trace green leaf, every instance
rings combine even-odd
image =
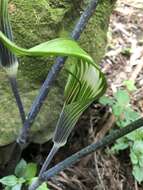
[[[123,48],[121,53],[126,56],[130,56],[132,53],[132,49],[130,48]]]
[[[131,150],[130,156],[132,164],[136,165],[137,163],[138,165],[138,161],[139,161],[135,153]]]
[[[124,108],[124,107],[121,106],[117,104],[113,105],[112,107],[114,115],[117,117],[117,121],[116,122],[118,126],[123,127],[127,126],[129,124],[133,121],[134,121],[140,117],[139,113],[136,112],[131,108],[129,106]]]
[[[52,56],[56,56],[60,55],[65,56],[71,56],[75,57],[80,58],[87,61],[92,64],[94,64],[93,61],[93,59],[81,48],[80,47],[74,40],[62,38],[59,38],[42,43],[36,46],[29,49],[20,48],[11,41],[0,31],[0,41],[3,42],[6,47],[11,51],[18,56],[28,56],[37,57],[41,56],[43,57]]]
[[[137,165],[133,166],[133,172],[132,172],[136,180],[140,183],[143,181],[143,167],[138,166],[140,165]]]
[[[142,154],[139,158],[139,163],[140,167],[143,167],[143,156]]]
[[[108,105],[112,106],[114,104],[114,100],[106,96],[102,96],[99,100],[100,103],[104,105]]]
[[[13,175],[9,175],[11,176],[7,176],[0,179],[0,183],[2,183],[4,185],[11,187],[16,185],[18,181],[17,177]]]
[[[116,104],[112,106],[112,109],[113,113],[116,117],[120,117],[123,112],[124,108],[124,107],[119,104],[116,103]]]
[[[123,150],[129,147],[129,144],[126,138],[122,137],[123,138],[118,139],[114,145],[113,147],[112,145],[111,152],[116,153],[117,153],[121,150]]]
[[[22,186],[22,184],[16,184],[14,187],[13,186],[11,190],[21,190]]]
[[[27,165],[25,169],[25,172],[23,176],[24,179],[29,180],[32,178],[36,176],[37,170],[37,165],[34,163],[31,163],[27,164]]]
[[[126,86],[129,91],[131,91],[131,92],[136,90],[137,89],[135,85],[135,81],[131,80],[125,80],[123,84]]]
[[[15,175],[18,177],[22,177],[24,175],[25,169],[27,165],[26,161],[23,159],[21,159],[21,160],[17,165],[15,169]]]
[[[133,146],[132,149],[133,151],[137,156],[138,157],[143,155],[143,141],[138,141],[140,140],[136,141],[135,141]]]
[[[28,180],[27,184],[30,185],[36,181],[37,179],[38,181],[38,177],[34,177],[32,178],[29,180]]]
[[[117,101],[119,104],[120,105],[124,107],[125,107],[129,104],[130,100],[130,98],[127,91],[125,90],[118,90],[116,94],[115,93],[115,97]]]
[[[129,122],[137,120],[140,116],[140,114],[132,109],[131,107],[127,107],[126,109],[125,107],[124,113],[126,120],[130,121]]]
[[[37,188],[37,190],[49,190],[46,183],[43,183],[42,185]]]
[[[128,139],[129,140],[133,141],[142,140],[143,138],[143,130],[142,132],[139,128],[139,130],[134,131],[126,135],[126,136]]]
[[[18,183],[21,184],[25,183],[27,181],[22,177],[18,179]]]
[[[116,123],[118,126],[123,128],[123,127],[127,126],[130,122],[125,119],[125,117],[122,121],[121,118],[117,118],[119,119],[116,121]],[[123,116],[124,116],[124,115],[123,114]]]
[[[6,186],[4,189],[5,190],[11,190],[11,187]]]
[[[143,142],[143,127],[139,128],[141,129],[136,130],[138,140],[142,140]]]

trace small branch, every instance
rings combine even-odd
[[[39,92],[39,94],[36,98],[32,105],[30,110],[26,121],[24,124],[23,128],[19,137],[18,138],[17,142],[25,145],[28,139],[29,130],[31,126],[39,112],[48,94],[53,83],[57,77],[63,67],[65,62],[67,58],[65,57],[58,57],[56,60],[56,62],[52,67],[48,74],[48,75]],[[81,34],[86,26],[88,22],[95,10],[99,1],[100,0],[92,0],[89,5],[86,9],[81,16],[72,33],[71,36],[74,40],[78,40]]]
[[[81,37],[80,36],[88,23],[89,20],[95,11],[98,4],[100,0],[91,0],[90,4],[89,5],[82,14],[73,31],[71,35],[71,37],[75,40],[77,40]]]
[[[19,93],[18,88],[17,81],[15,76],[13,77],[14,76],[10,77],[9,76],[9,80],[11,85],[12,91],[13,93],[18,107],[22,122],[24,125],[25,119],[25,114],[23,106]]]
[[[101,184],[101,189],[104,190],[106,190],[105,187],[102,177],[100,174],[100,171],[98,165],[97,154],[95,151],[94,156],[95,168],[97,175],[100,186]]]
[[[109,133],[109,131],[114,125],[116,120],[114,115],[112,114],[111,114],[104,125],[103,125],[102,129],[98,132],[95,138],[95,142],[94,143],[103,138],[107,133],[108,131]]]
[[[131,132],[142,127],[143,125],[143,118],[141,118],[135,121],[123,128],[117,130],[113,132],[97,142],[97,143],[92,144],[86,147],[80,151],[74,154],[68,158],[58,164],[50,169],[46,172],[44,172],[40,180],[42,182],[47,181],[52,177],[56,175],[62,171],[66,169],[79,161],[80,161],[80,159],[95,151],[100,149],[112,143],[118,139]],[[34,189],[30,189],[29,187],[29,190],[36,190]]]

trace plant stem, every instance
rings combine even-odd
[[[89,20],[95,11],[98,4],[100,0],[91,0],[91,1],[88,6],[82,14],[73,31],[71,35],[71,36],[74,40],[78,40],[80,37],[80,36],[84,30],[86,26],[87,25]]]
[[[19,143],[15,142],[14,148],[8,163],[7,162],[7,166],[5,168],[5,174],[7,175],[12,174],[14,169],[18,162],[21,156],[23,148]],[[12,91],[14,95],[19,111],[22,122],[24,125],[25,119],[25,115],[24,108],[22,103],[21,98],[19,94],[17,82],[16,77],[16,75],[11,75],[10,74],[9,79],[11,85]]]
[[[112,143],[118,139],[137,129],[138,129],[143,126],[143,118],[141,118],[135,121],[123,128],[116,130],[103,138],[96,143],[88,146],[76,153],[71,156],[58,164],[42,174],[41,178],[34,184],[32,185],[34,186],[29,187],[29,190],[34,190],[43,182],[47,181],[52,177],[56,175],[62,171],[66,169],[79,161],[80,161],[80,159],[91,153],[96,151],[97,150],[102,148]]]
[[[24,124],[23,128],[17,141],[22,143],[26,143],[28,139],[28,135],[29,131],[30,128],[41,108],[48,94],[53,83],[58,76],[58,75],[63,67],[65,62],[67,58],[65,57],[58,57],[56,60],[56,62],[52,67],[48,74],[46,79],[41,87],[41,88],[38,95],[35,99],[31,107],[26,121]],[[86,9],[82,14],[71,35],[71,36],[74,40],[78,40],[81,34],[86,26],[88,22],[95,10],[99,1],[100,0],[92,0],[89,5]]]
[[[9,80],[11,85],[12,91],[14,95],[16,101],[19,111],[22,122],[24,125],[25,119],[25,114],[23,106],[19,93],[18,88],[17,81],[15,76],[11,76],[13,77],[9,77]]]
[[[41,169],[39,174],[39,178],[41,178],[42,174],[47,170],[47,168],[54,156],[57,152],[59,149],[59,147],[58,147],[54,145],[53,145],[52,149],[51,149],[49,154],[46,159]]]

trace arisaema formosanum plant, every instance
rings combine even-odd
[[[11,52],[1,43],[0,44],[0,65],[6,70],[11,86],[12,90],[16,100],[18,106],[22,121],[24,124],[25,119],[25,115],[22,103],[19,95],[16,78],[18,67],[18,61],[16,55]],[[8,0],[0,0],[0,29],[12,42],[13,40],[13,36],[11,26],[9,20],[8,10],[7,8],[8,4]]]
[[[106,81],[103,74],[92,58],[72,39],[58,38],[38,45],[29,49],[22,48],[13,43],[12,39],[5,31],[1,29],[0,34],[0,38],[1,50],[0,48],[1,60],[3,56],[3,49],[7,49],[8,55],[12,55],[14,60],[17,60],[16,57],[23,56],[41,57],[54,56],[65,56],[69,58],[68,65],[68,69],[69,75],[64,94],[65,101],[60,115],[57,124],[53,138],[54,145],[46,161],[41,170],[40,175],[45,171],[47,167],[54,155],[61,146],[65,145],[66,141],[75,125],[81,115],[89,105],[104,93],[106,88]],[[7,9],[8,0],[1,0],[0,3],[5,5],[5,11]],[[8,68],[12,67],[1,63],[8,73]],[[7,21],[6,25],[10,24]]]

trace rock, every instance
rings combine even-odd
[[[12,0],[9,5],[9,9],[11,22],[15,39],[15,41],[19,46],[29,48],[42,42],[59,37],[64,37],[69,35],[78,19],[84,8],[89,2],[89,0],[75,0],[71,1],[63,0],[25,0],[21,1],[17,0]],[[32,142],[41,143],[48,141],[51,137],[61,109],[63,101],[63,95],[64,87],[67,75],[65,71],[62,71],[58,79],[55,83],[31,129],[31,133],[30,137]],[[20,92],[26,112],[27,113],[35,97],[38,93],[38,91],[47,74],[49,69],[53,63],[53,59],[49,58],[30,58],[24,57],[19,59],[19,66],[18,81]],[[115,1],[111,0],[101,0],[96,12],[90,21],[86,29],[81,37],[80,44],[95,60],[98,64],[104,54],[106,43],[106,36],[110,15]],[[17,107],[11,91],[9,83],[5,73],[1,68],[0,73],[0,146],[3,146],[12,143],[17,137],[22,126]]]

